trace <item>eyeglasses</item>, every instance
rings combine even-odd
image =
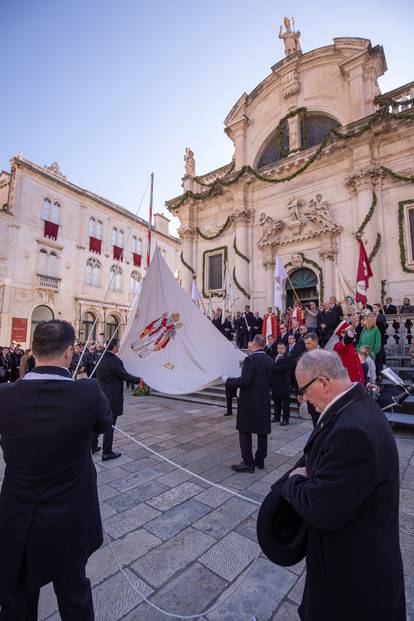
[[[298,389],[298,395],[300,396],[304,396],[305,392],[309,387],[311,385],[317,380],[319,379],[319,376],[316,377],[312,379],[312,380],[302,387]]]

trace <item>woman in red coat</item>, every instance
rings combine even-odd
[[[334,351],[338,354],[341,359],[343,366],[347,369],[351,382],[360,382],[364,385],[364,376],[362,366],[358,354],[354,345],[354,333],[346,328],[339,337],[341,339],[334,345]]]

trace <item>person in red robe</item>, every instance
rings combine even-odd
[[[340,326],[341,333],[336,335],[338,335],[340,339],[334,346],[334,351],[338,354],[341,359],[343,366],[347,369],[349,377],[352,382],[359,382],[364,384],[364,375],[361,362],[354,344],[354,333],[349,330],[349,323],[344,326]]]
[[[267,308],[267,313],[265,313],[263,317],[262,328],[262,335],[267,339],[268,336],[272,336],[274,341],[278,337],[280,333],[280,329],[279,320],[276,314],[273,310],[271,306]]]
[[[296,299],[293,308],[290,308],[289,313],[289,324],[288,326],[290,330],[292,327],[292,322],[295,320],[299,322],[299,324],[304,324],[305,322],[304,312],[300,303],[298,299]]]

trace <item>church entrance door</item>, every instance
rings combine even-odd
[[[292,307],[295,299],[295,296],[292,287],[293,286],[302,304],[303,305],[313,301],[319,306],[317,287],[318,282],[315,274],[311,269],[305,268],[300,268],[289,274],[290,280],[286,280],[286,308]]]

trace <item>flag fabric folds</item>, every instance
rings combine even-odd
[[[198,304],[201,299],[201,295],[198,288],[197,283],[195,278],[194,277],[192,285],[192,289],[191,298],[194,303],[198,305]]]
[[[282,299],[282,295],[284,283],[288,276],[284,266],[279,256],[277,255],[275,265],[274,290],[274,307],[282,312],[282,307],[283,303]]]
[[[138,299],[134,302],[126,328],[121,342],[119,354],[129,372],[140,377],[152,388],[167,394],[185,394],[198,391],[220,381],[223,375],[240,376],[240,367],[245,355],[224,337],[196,306],[175,279],[164,260],[159,249],[156,248]]]
[[[369,286],[369,278],[373,276],[373,274],[368,257],[366,253],[365,247],[362,241],[363,240],[359,240],[359,258],[357,276],[356,298],[356,302],[360,301],[366,304],[367,302],[367,290]]]

